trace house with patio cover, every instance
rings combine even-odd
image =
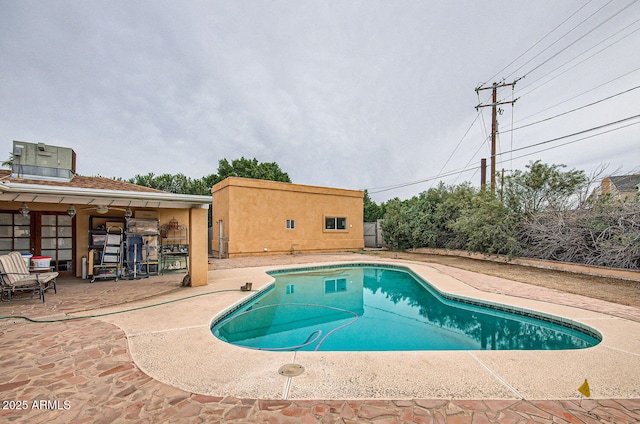
[[[89,177],[76,174],[76,154],[72,149],[37,143],[13,141],[12,170],[0,170],[0,255],[19,250],[25,257],[47,259],[47,266],[65,276],[86,277],[126,277],[167,273],[188,273],[194,286],[207,285],[208,257],[208,212],[212,197],[176,194],[102,177]],[[109,246],[119,242],[119,249]]]

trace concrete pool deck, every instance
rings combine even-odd
[[[184,293],[174,293],[127,305],[133,307],[169,302],[165,305],[99,318],[121,328],[127,335],[133,359],[143,372],[158,380],[187,391],[209,395],[225,394],[239,397],[281,399],[411,399],[415,398],[446,399],[579,399],[577,388],[587,378],[592,389],[592,398],[640,398],[640,323],[597,312],[523,298],[483,292],[465,283],[463,277],[450,275],[453,271],[447,267],[401,261],[389,261],[361,258],[363,262],[403,264],[443,292],[542,312],[586,324],[603,334],[603,341],[593,348],[561,351],[436,351],[386,352],[269,352],[250,350],[225,343],[212,336],[210,329],[212,318],[250,295],[238,289],[247,281],[253,282],[253,290],[259,290],[274,281],[265,271],[288,267],[272,266],[210,271],[210,286],[190,289],[191,299],[180,300]],[[277,372],[281,366],[294,363],[304,366],[304,373],[294,377],[284,377]],[[119,308],[106,308],[92,312],[99,314],[113,312]],[[330,261],[321,265],[340,264]]]
[[[139,281],[59,282],[58,294],[48,294],[46,305],[36,301],[0,303],[0,316],[19,315],[55,320],[144,307],[115,315],[47,323],[26,323],[20,319],[0,320],[0,399],[23,402],[26,409],[2,408],[0,416],[11,422],[45,423],[120,422],[267,422],[271,423],[360,422],[400,423],[405,422],[640,422],[640,309],[628,307],[438,265],[394,260],[375,260],[361,254],[251,258],[213,261],[209,287],[177,289],[182,276],[161,276]],[[599,346],[579,351],[502,352],[480,351],[467,352],[277,353],[250,351],[223,343],[211,335],[208,327],[214,315],[248,295],[237,288],[249,280],[255,289],[273,280],[264,270],[332,263],[370,261],[409,265],[443,290],[561,315],[596,328],[605,338]],[[279,367],[291,362],[305,367],[303,374],[289,378],[278,374]],[[580,400],[577,388],[588,377],[593,398]],[[38,409],[33,402],[49,402]],[[169,301],[161,306],[145,307]]]

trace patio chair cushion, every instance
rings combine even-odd
[[[8,254],[6,255],[0,255],[0,265],[2,268],[2,272],[5,282],[6,283],[13,286],[19,283],[31,281],[38,282],[38,278],[36,274],[32,275],[27,271],[16,265],[13,257]]]
[[[47,284],[56,278],[60,274],[57,272],[51,272],[31,273],[28,268],[23,259],[21,253],[13,251],[15,252],[11,252],[6,256],[9,256],[15,268],[14,268],[18,274],[23,274],[36,275],[39,282]]]

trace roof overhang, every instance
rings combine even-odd
[[[69,204],[80,205],[104,205],[109,206],[153,208],[197,208],[208,209],[213,199],[208,196],[179,194],[160,192],[128,191],[53,186],[36,184],[28,184],[8,182],[0,182],[0,201],[9,201],[33,203]]]

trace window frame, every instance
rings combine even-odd
[[[0,225],[5,230],[1,232],[0,238],[5,242],[2,244],[9,242],[10,246],[10,250],[2,249],[3,255],[12,251],[19,251],[23,253],[31,253],[31,239],[33,231],[31,217],[24,217],[17,211],[13,211],[7,210],[0,213],[11,216],[11,223],[6,223],[2,222]],[[26,246],[21,245],[26,241]]]
[[[348,220],[346,216],[330,215],[324,215],[324,221],[323,230],[331,232],[336,231],[348,231]],[[333,228],[329,228],[328,224],[332,219],[333,223]],[[338,224],[343,223],[343,228]]]

